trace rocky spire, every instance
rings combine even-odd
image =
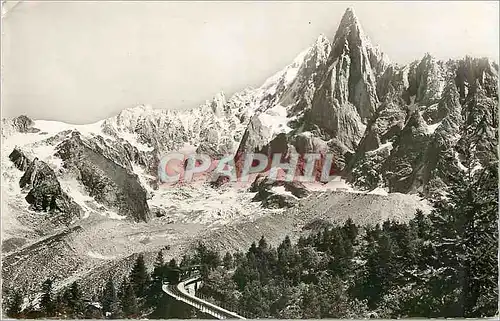
[[[328,71],[314,97],[310,117],[311,122],[330,133],[334,137],[338,138],[342,137],[341,142],[347,146],[351,146],[361,138],[363,127],[373,115],[379,101],[376,90],[376,81],[385,69],[386,59],[380,52],[373,47],[364,33],[357,17],[352,8],[348,8],[343,15],[332,44],[332,49],[328,61]]]
[[[346,42],[353,45],[367,47],[371,50],[373,50],[373,47],[369,40],[363,31],[361,25],[352,8],[348,8],[345,12],[342,18],[338,28],[335,35],[333,42],[333,51],[337,51],[342,49]]]

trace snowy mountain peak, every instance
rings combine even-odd
[[[311,48],[311,51],[316,53],[319,59],[321,59],[326,60],[328,57],[330,53],[331,49],[331,44],[327,37],[325,35],[321,34],[320,34],[315,43]]]
[[[330,44],[330,43],[328,39],[325,35],[321,33],[318,37],[315,44],[317,45],[315,46],[322,45],[323,45],[327,43]]]

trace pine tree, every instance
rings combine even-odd
[[[165,281],[169,283],[174,283],[178,282],[178,277],[179,277],[178,273],[178,269],[179,267],[175,259],[171,259],[167,265],[166,264],[165,275]]]
[[[356,298],[363,300],[367,300],[368,307],[372,310],[376,308],[382,297],[387,284],[390,270],[388,264],[390,259],[392,247],[392,243],[387,234],[382,232],[378,224],[373,228],[369,227],[365,228],[366,232],[363,251],[361,251],[362,259],[366,261],[358,273],[355,290]]]
[[[259,281],[251,281],[245,288],[242,293],[240,300],[240,305],[248,316],[252,318],[264,318],[269,316],[270,303],[263,292],[263,287]]]
[[[68,309],[71,316],[76,319],[80,318],[84,312],[84,306],[82,298],[82,294],[79,287],[77,282],[73,282],[70,287],[67,291],[65,291],[63,299]]]
[[[178,266],[176,261],[173,257],[169,262],[168,265],[168,267],[173,268],[178,268]]]
[[[428,287],[430,292],[436,299],[434,314],[449,317],[474,317],[493,316],[497,311],[498,286],[495,280],[498,273],[497,257],[498,241],[498,176],[496,163],[492,163],[476,173],[469,171],[461,175],[457,175],[451,179],[452,183],[447,200],[437,203],[436,208],[430,216],[433,228],[431,239],[436,248],[436,258],[432,266],[437,272],[433,275],[432,282],[433,286]]]
[[[426,268],[435,256],[434,247],[430,244],[431,228],[431,222],[428,216],[424,214],[421,210],[417,210],[415,216],[409,223],[409,227],[412,232],[411,234],[415,237],[414,241],[414,245],[416,250],[416,263],[419,270],[425,270]]]
[[[149,276],[145,264],[144,257],[141,253],[137,258],[135,263],[130,274],[130,283],[133,288],[135,292],[136,296],[140,298],[145,296],[146,292],[147,286],[149,282]]]
[[[251,282],[259,279],[259,273],[255,265],[255,257],[253,253],[247,253],[248,259],[243,260],[243,262],[239,265],[237,267],[233,275],[233,279],[236,284],[241,291],[245,288],[247,284]]]
[[[148,306],[157,309],[161,303],[160,301],[164,294],[162,288],[163,284],[166,274],[165,264],[162,251],[159,251],[154,263],[154,267],[153,272],[151,276],[151,284],[148,290]]]
[[[300,265],[299,267],[300,259],[297,250],[291,243],[289,236],[286,236],[284,240],[278,247],[277,252],[278,266],[278,270],[283,277],[283,281],[287,283],[293,284],[297,284],[300,280]]]
[[[255,242],[252,242],[252,243],[248,251],[247,255],[252,254],[255,256],[256,254],[257,256],[258,251],[257,246]]]
[[[317,287],[319,298],[319,308],[322,318],[363,318],[366,311],[366,305],[355,299],[353,300],[348,294],[346,282],[341,279],[324,275],[320,280]]]
[[[345,276],[350,270],[351,265],[351,261],[353,254],[353,247],[351,242],[349,238],[338,228],[334,228],[328,235],[330,235],[329,239],[329,243],[327,246],[331,255],[332,259],[330,263],[330,269],[334,275]]]
[[[196,263],[200,264],[207,267],[211,270],[215,269],[216,268],[221,264],[221,260],[218,252],[207,248],[207,247],[204,243],[200,242],[199,242],[197,248],[196,246],[196,251],[194,259]]]
[[[40,305],[42,311],[46,317],[53,317],[55,314],[55,302],[54,297],[52,291],[53,281],[49,279],[47,279],[42,285],[42,293],[43,293],[41,298]]]
[[[23,301],[23,297],[19,291],[16,290],[12,292],[12,297],[9,298],[8,303],[6,309],[6,315],[12,318],[19,318],[21,313]]]
[[[70,296],[70,288],[68,287],[62,291],[56,294],[54,300],[55,309],[61,317],[70,317],[71,313],[70,309],[68,305],[69,300]]]
[[[390,233],[383,232],[379,240],[378,257],[379,257],[377,269],[379,279],[382,280],[382,286],[381,290],[384,293],[391,287],[394,281],[395,277],[400,271],[397,270],[395,262],[395,258],[399,249],[396,242],[391,238]]]
[[[342,228],[344,232],[349,240],[353,245],[356,244],[356,240],[358,233],[358,227],[356,226],[351,218],[348,218],[344,224],[344,225]]]
[[[120,310],[119,301],[116,289],[112,277],[110,277],[107,282],[104,289],[101,300],[103,308],[103,311],[106,316],[109,315],[110,318],[120,318]]]
[[[121,306],[123,313],[125,317],[135,317],[137,316],[139,311],[135,291],[131,283],[130,283],[125,280],[123,285],[121,286],[124,290],[123,296],[121,300]]]
[[[165,264],[164,259],[163,252],[161,249],[158,253],[154,263],[154,269],[159,270],[163,269]]]
[[[193,260],[189,255],[185,254],[184,254],[179,265],[181,267],[185,267],[189,266],[193,264]]]
[[[232,253],[227,252],[226,253],[223,259],[223,264],[226,270],[229,270],[233,268],[233,258],[231,254]]]
[[[492,316],[498,313],[497,307],[498,291],[498,285],[497,281],[498,271],[498,215],[499,211],[498,202],[499,197],[498,182],[498,172],[497,163],[491,163],[478,173],[472,188],[474,201],[473,212],[468,214],[469,221],[467,226],[470,228],[466,231],[467,241],[466,254],[468,259],[470,282],[464,290],[466,303],[465,317],[479,317]]]
[[[258,250],[262,252],[264,252],[268,250],[268,245],[266,240],[264,236],[263,235],[259,241]]]
[[[117,294],[120,301],[121,301],[125,293],[126,287],[127,286],[129,282],[127,277],[124,277],[119,287],[118,288]]]
[[[321,318],[320,302],[315,285],[311,284],[303,294],[302,297],[302,302],[303,318],[308,319],[317,319]]]

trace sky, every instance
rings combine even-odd
[[[144,1],[84,2],[14,1],[9,4],[2,20],[2,117],[13,117],[23,114],[35,119],[57,120],[78,124],[93,122],[117,114],[120,110],[142,104],[151,104],[153,108],[182,109],[195,107],[222,91],[228,96],[247,87],[258,87],[269,77],[289,64],[303,50],[312,44],[320,34],[325,34],[331,41],[346,8],[352,7],[372,43],[379,45],[392,61],[404,64],[420,58],[427,52],[440,59],[461,58],[466,55],[490,57],[498,62],[499,48],[499,6],[497,1],[487,2],[436,2],[315,2],[311,1],[289,2],[282,1],[272,2],[152,2]]]

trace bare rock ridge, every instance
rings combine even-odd
[[[376,92],[376,78],[377,74],[382,73],[385,67],[382,55],[375,51],[371,44],[365,35],[359,22],[352,9],[347,9],[341,20],[339,27],[335,35],[329,60],[331,71],[327,76],[323,85],[329,87],[330,97],[325,97],[322,99],[329,99],[333,105],[343,106],[347,103],[354,105],[361,119],[365,120],[372,116],[376,108],[378,102],[378,98]]]
[[[29,165],[30,161],[20,149],[16,147],[9,155],[9,159],[13,162],[16,168],[22,171],[26,171]]]
[[[75,170],[80,180],[88,191],[90,196],[95,198],[98,202],[105,205],[118,210],[122,215],[131,217],[137,221],[147,221],[150,217],[150,213],[148,205],[146,201],[147,197],[146,191],[139,181],[137,175],[118,163],[106,157],[97,150],[91,148],[84,141],[77,132],[74,132],[71,138],[66,140],[58,146],[57,154],[63,161],[65,166]]]
[[[47,212],[53,215],[57,215],[61,222],[67,224],[78,218],[81,214],[81,208],[63,191],[54,171],[45,163],[35,158],[30,163],[26,168],[26,170],[19,182],[20,187],[29,191],[25,199],[31,205],[31,209],[40,212]],[[18,161],[25,156],[17,151]]]
[[[23,133],[34,133],[40,131],[33,127],[34,122],[26,115],[22,115],[9,120],[7,119],[2,119],[1,129],[1,133],[2,138],[9,137],[12,133],[16,132]]]

